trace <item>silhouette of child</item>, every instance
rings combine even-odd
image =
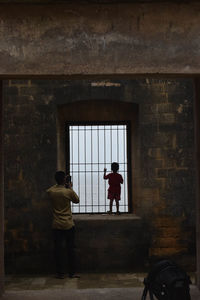
[[[117,162],[113,162],[111,165],[111,167],[112,173],[108,173],[110,174],[106,175],[107,168],[104,168],[104,179],[108,179],[109,186],[108,191],[108,195],[107,197],[110,201],[110,209],[108,212],[110,215],[112,212],[113,200],[115,200],[116,204],[117,214],[120,214],[119,207],[119,203],[121,192],[121,184],[123,184],[123,177],[119,174],[117,173],[119,169],[119,165]]]

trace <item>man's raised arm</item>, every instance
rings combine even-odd
[[[75,190],[71,189],[71,201],[74,203],[79,203],[80,201],[78,195],[73,191]]]

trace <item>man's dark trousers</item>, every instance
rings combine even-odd
[[[55,252],[56,270],[57,274],[63,274],[65,273],[66,249],[67,247],[68,265],[69,276],[72,276],[75,272],[75,246],[74,242],[75,236],[75,228],[74,226],[68,230],[56,229],[53,230],[54,234]]]

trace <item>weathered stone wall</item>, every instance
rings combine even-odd
[[[0,75],[6,76],[15,75],[70,75],[91,74],[95,75],[126,74],[200,74],[200,69],[199,51],[200,45],[199,35],[200,7],[199,1],[182,3],[174,3],[166,1],[162,3],[134,3],[102,4],[93,4],[75,1],[73,3],[56,5],[54,0],[54,4],[25,5],[0,4],[0,21],[1,25],[0,36],[1,43],[0,56]]]
[[[200,138],[199,140],[200,132],[200,117],[199,119],[200,104],[199,100],[200,96],[200,83],[199,79],[195,79],[195,99],[194,110],[195,136],[195,158],[196,158],[195,162],[196,170],[196,213],[196,240],[197,248],[196,246],[197,251],[196,251],[197,271],[197,285],[200,289],[200,253],[199,249],[200,243],[200,216],[198,212],[200,211],[200,203],[199,199],[200,187]]]
[[[115,84],[110,84],[105,81],[100,84],[91,84],[95,81],[84,80],[80,81],[52,80],[10,80],[4,83],[5,115],[5,156],[6,161],[5,170],[5,224],[6,232],[5,236],[6,268],[7,272],[40,271],[52,271],[52,247],[48,203],[45,197],[45,189],[54,183],[53,176],[56,169],[57,159],[56,113],[58,105],[84,100],[111,100],[131,102],[139,105],[139,142],[137,149],[139,159],[135,186],[133,192],[136,196],[134,205],[135,213],[142,218],[136,225],[132,224],[133,232],[137,227],[137,235],[130,235],[129,222],[118,221],[116,229],[119,234],[113,235],[113,244],[109,231],[105,229],[109,222],[102,225],[97,221],[93,223],[94,227],[92,233],[97,230],[96,239],[92,236],[94,250],[99,247],[98,255],[104,258],[104,266],[108,266],[114,244],[124,251],[118,257],[119,269],[128,268],[133,269],[137,267],[133,258],[137,257],[138,266],[143,266],[151,258],[165,256],[173,257],[189,268],[194,268],[195,250],[195,192],[194,183],[195,179],[194,168],[193,88],[193,82],[189,79],[166,80],[148,79],[135,80],[112,80]],[[80,267],[85,270],[87,265],[90,270],[94,267],[97,272],[98,267],[87,254],[86,242],[90,229],[88,222],[77,220],[77,227],[82,234],[77,236],[77,251],[83,256],[88,258],[88,265],[85,260],[83,265],[79,259]],[[131,240],[133,248],[133,257],[129,265],[125,260],[125,246],[124,240]],[[100,236],[105,235],[106,245],[106,255],[101,243],[102,238],[98,240],[98,230]],[[138,234],[141,238],[140,246],[136,242]],[[141,249],[145,250],[141,258]]]
[[[4,200],[4,166],[3,161],[4,163],[3,152],[3,106],[2,87],[2,81],[0,81],[0,129],[0,188],[1,186],[0,195],[0,297],[4,290]]]

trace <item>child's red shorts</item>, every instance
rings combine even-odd
[[[108,191],[108,197],[107,198],[111,200],[115,200],[119,201],[120,199],[120,193],[115,193]]]

